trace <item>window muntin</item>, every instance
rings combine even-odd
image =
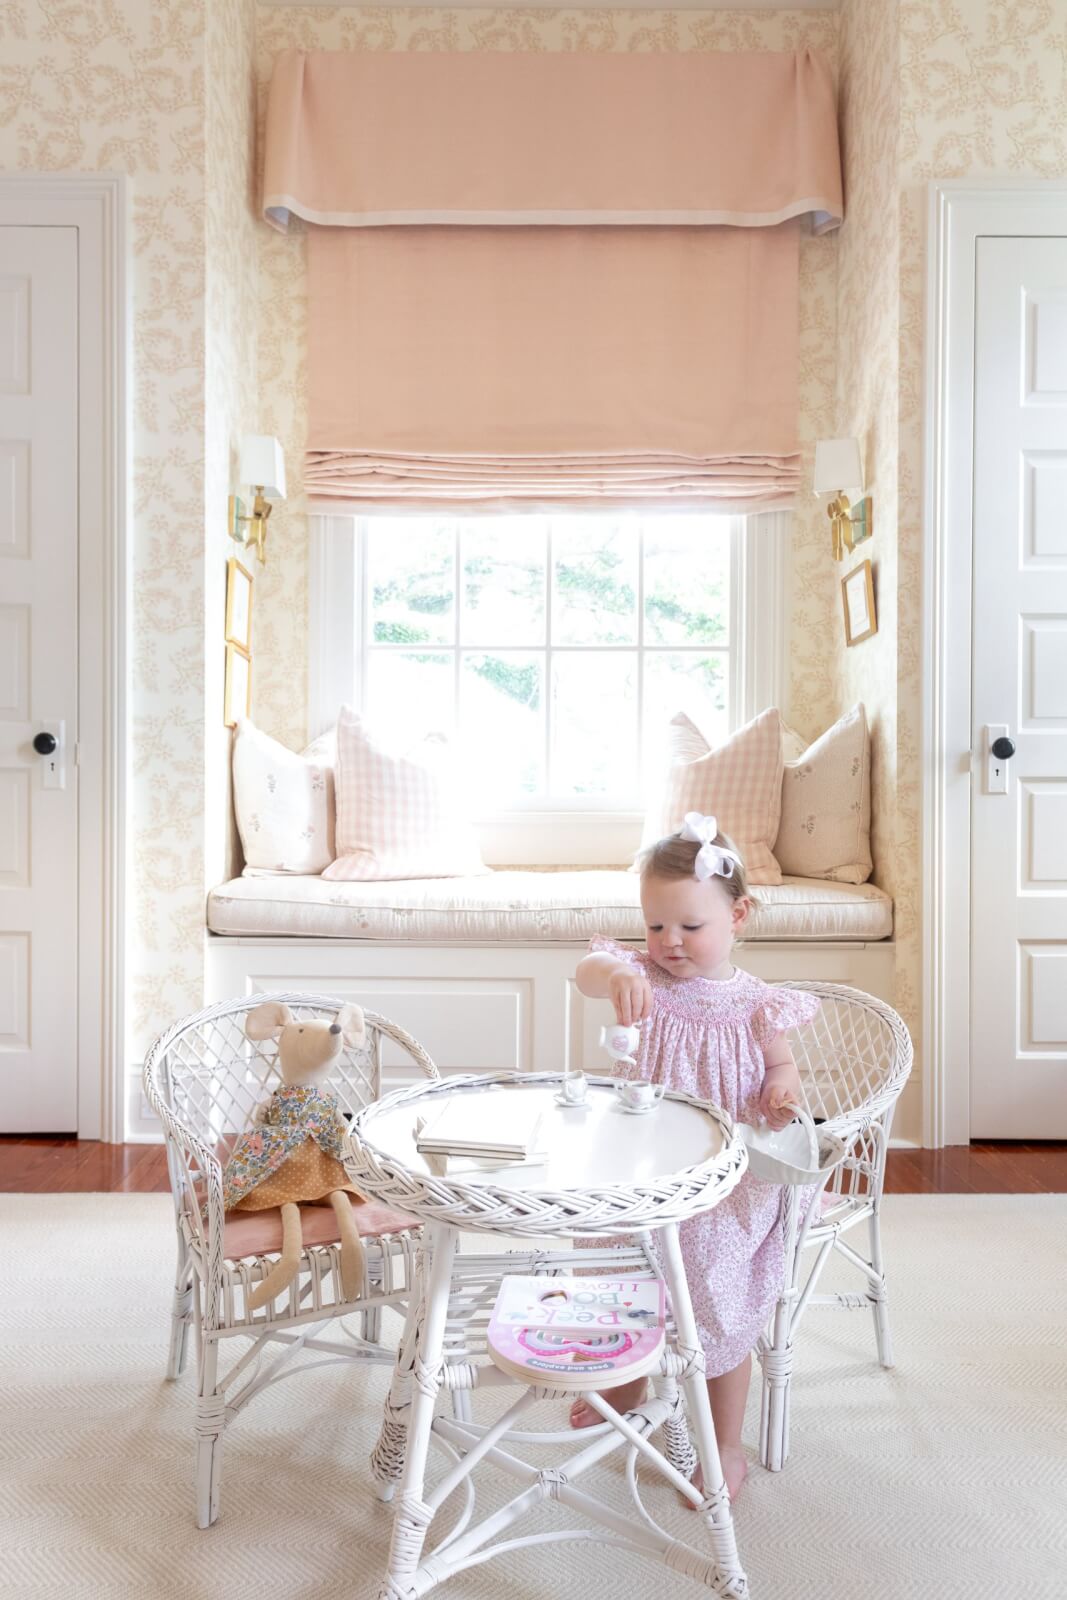
[[[442,729],[458,740],[472,786],[485,805],[570,809],[640,806],[646,783],[663,772],[669,717],[687,710],[712,743],[729,732],[736,645],[735,598],[737,518],[683,513],[656,515],[591,513],[583,515],[361,519],[363,706],[374,720]]]

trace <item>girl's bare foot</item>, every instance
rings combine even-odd
[[[647,1380],[642,1378],[600,1393],[603,1400],[618,1412],[624,1413],[641,1404],[647,1394]],[[601,1424],[604,1419],[588,1402],[580,1398],[573,1402],[570,1412],[570,1424],[572,1428],[579,1429]]]
[[[747,1458],[743,1449],[739,1445],[720,1448],[720,1459],[731,1502],[733,1504],[747,1475],[748,1467]],[[699,1462],[691,1479],[692,1485],[703,1494],[703,1476],[702,1469]],[[681,1496],[685,1505],[690,1509],[697,1509],[693,1502],[685,1496]]]

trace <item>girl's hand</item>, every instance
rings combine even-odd
[[[759,1100],[759,1109],[773,1131],[778,1131],[788,1125],[793,1119],[795,1108],[799,1101],[794,1088],[790,1085],[769,1077],[764,1081]]]
[[[640,973],[627,965],[616,968],[609,977],[608,996],[612,1001],[618,1023],[627,1026],[643,1021],[652,1013],[652,990],[649,981]]]

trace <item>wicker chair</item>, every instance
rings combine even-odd
[[[345,1002],[335,998],[290,993],[252,996],[215,1005],[177,1022],[155,1042],[144,1065],[144,1092],[164,1128],[177,1231],[177,1263],[167,1377],[176,1380],[184,1368],[190,1323],[195,1327],[198,1364],[196,1499],[198,1526],[207,1528],[218,1516],[222,1437],[226,1427],[248,1402],[275,1381],[300,1369],[299,1356],[311,1353],[315,1366],[354,1360],[393,1364],[396,1352],[379,1344],[382,1307],[403,1309],[414,1274],[419,1241],[418,1220],[376,1205],[356,1207],[365,1250],[364,1280],[355,1299],[346,1301],[341,1285],[336,1221],[329,1207],[305,1213],[304,1246],[297,1278],[283,1296],[253,1312],[246,1307],[249,1290],[265,1276],[281,1246],[280,1217],[271,1211],[240,1218],[238,1227],[255,1220],[260,1241],[254,1254],[223,1219],[222,1166],[236,1138],[250,1126],[256,1106],[279,1084],[275,1041],[253,1042],[244,1034],[245,1013],[267,1000],[286,1002],[297,1019],[333,1018]],[[365,1043],[342,1050],[328,1081],[344,1112],[357,1113],[380,1094],[383,1041],[392,1041],[426,1078],[438,1079],[435,1064],[414,1039],[383,1017],[367,1011]],[[220,1372],[219,1353],[228,1341],[239,1354]],[[341,1321],[332,1339],[328,1323],[358,1316],[358,1329]],[[271,1344],[278,1351],[270,1363],[264,1361]]]
[[[878,1359],[885,1368],[894,1365],[880,1235],[880,1210],[891,1121],[895,1104],[912,1069],[912,1042],[902,1019],[886,1004],[858,990],[835,984],[799,981],[786,986],[819,995],[823,1005],[813,1021],[789,1035],[799,1072],[807,1111],[845,1144],[848,1152],[821,1194],[795,1189],[785,1189],[786,1254],[784,1286],[767,1329],[756,1347],[763,1374],[760,1438],[760,1461],[773,1472],[781,1469],[789,1453],[789,1401],[795,1339],[803,1315],[810,1306],[872,1310]],[[815,1294],[823,1267],[834,1250],[867,1280],[859,1293]],[[869,1259],[845,1242],[843,1234],[867,1222]],[[808,1251],[816,1252],[805,1273],[804,1261]]]

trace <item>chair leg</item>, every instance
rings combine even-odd
[[[196,1419],[197,1449],[195,1473],[197,1524],[202,1530],[210,1527],[218,1518],[222,1446],[225,1423],[225,1398],[217,1389],[218,1339],[205,1335],[202,1346]]]
[[[789,1415],[793,1358],[793,1347],[784,1330],[779,1331],[779,1316],[775,1312],[775,1338],[762,1343],[757,1352],[761,1367],[762,1379],[759,1456],[762,1465],[771,1472],[781,1471],[788,1457],[789,1443]]]
[[[869,1237],[872,1272],[869,1277],[867,1296],[872,1308],[879,1363],[886,1368],[892,1368],[895,1363],[889,1321],[887,1292],[884,1273],[880,1229],[880,1202],[875,1204],[869,1222]]]
[[[177,1380],[184,1370],[187,1356],[188,1334],[192,1318],[192,1268],[188,1252],[183,1241],[179,1238],[178,1255],[171,1315],[171,1333],[166,1376],[169,1381]]]

